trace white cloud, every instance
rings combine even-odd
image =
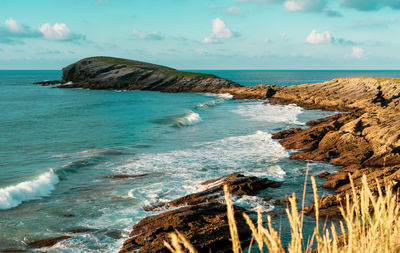
[[[214,3],[210,5],[210,8],[213,9],[217,9],[220,7],[216,4]]]
[[[144,40],[162,40],[165,38],[157,31],[155,31],[150,33],[146,33],[141,31],[137,29],[133,29],[133,34],[137,36],[139,39]]]
[[[295,12],[298,11],[321,11],[325,9],[327,4],[327,0],[286,0],[284,4],[285,9],[289,11]]]
[[[213,36],[214,34],[216,38],[231,38],[233,35],[230,29],[226,27],[226,26],[225,22],[218,18],[217,18],[212,21],[212,27],[213,25],[212,31],[213,29]]]
[[[212,20],[212,33],[210,36],[203,39],[202,42],[207,44],[208,43],[216,43],[220,41],[220,39],[232,38],[234,36],[233,35],[232,31],[228,28],[227,27],[224,21],[223,22],[220,18],[216,18]]]
[[[292,12],[318,12],[323,14],[329,17],[339,17],[344,16],[339,12],[328,8],[328,5],[329,1],[327,0],[285,0],[283,5],[286,10]]]
[[[15,33],[20,33],[24,31],[24,27],[17,21],[11,18],[10,18],[5,21],[5,26],[6,24],[7,29]]]
[[[304,10],[305,6],[304,7],[304,2],[290,1],[286,1],[284,4],[285,9],[289,11],[295,12],[296,11],[300,11]]]
[[[264,43],[268,43],[266,44],[271,43],[271,40],[269,38],[265,38],[264,41]]]
[[[354,46],[356,47],[352,47],[352,52],[351,57],[355,58],[359,58],[358,59],[363,57],[364,55],[364,49],[363,49],[360,47]]]
[[[22,24],[16,20],[12,18],[10,18],[5,21],[5,27],[8,32],[8,35],[11,35],[17,37],[38,37],[42,34],[39,33],[39,31],[33,29],[26,25]],[[4,36],[4,35],[5,34],[1,35]]]
[[[327,31],[323,32],[324,33],[319,33],[315,30],[312,30],[312,31],[307,37],[306,41],[311,44],[318,44],[327,43],[331,43],[332,39],[332,38],[331,34]]]
[[[224,11],[224,13],[228,14],[237,15],[243,14],[244,12],[241,8],[234,6],[232,7],[226,8]]]
[[[85,40],[86,39],[84,35],[76,33],[72,33],[69,29],[66,24],[62,23],[57,23],[52,26],[48,23],[42,25],[36,29],[32,29],[30,26],[23,24],[12,18],[10,18],[5,21],[5,27],[0,26],[0,43],[17,44],[25,44],[24,39],[33,38],[42,38],[50,40],[63,41]]]
[[[132,31],[134,35],[138,36],[140,39],[145,39],[147,36],[147,34],[138,30],[139,29],[133,29],[133,31]]]
[[[44,23],[39,29],[40,31],[46,39],[53,40],[66,40],[70,39],[71,33],[69,29],[66,24],[62,23],[56,23],[52,26],[48,23]]]

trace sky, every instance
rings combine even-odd
[[[301,70],[396,70],[400,69],[400,0],[35,0],[0,0],[0,69],[59,69],[85,57],[96,56],[112,56],[150,62],[180,69],[231,70],[241,69],[274,70],[296,69]]]

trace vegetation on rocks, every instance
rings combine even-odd
[[[341,219],[338,227],[333,224],[329,227],[321,223],[319,215],[319,200],[315,180],[311,177],[314,191],[314,201],[316,221],[313,235],[307,238],[303,231],[303,215],[297,209],[295,193],[289,199],[290,205],[286,208],[287,217],[291,227],[291,240],[286,250],[281,241],[279,233],[273,228],[269,215],[266,222],[264,222],[260,209],[258,213],[258,219],[255,225],[246,213],[241,213],[252,232],[252,243],[247,252],[251,252],[251,247],[258,247],[259,252],[282,253],[287,252],[292,253],[313,252],[326,253],[357,252],[372,253],[383,252],[394,253],[400,251],[400,209],[398,202],[398,195],[393,194],[391,183],[381,187],[380,181],[376,181],[374,186],[369,185],[365,176],[362,179],[362,185],[360,189],[356,189],[351,178],[352,188],[352,193],[345,196],[346,205],[340,207]],[[163,243],[172,253],[182,253],[186,252],[195,253],[199,251],[178,231],[170,234],[170,238]],[[232,251],[236,253],[243,252],[236,227],[235,217],[227,186],[225,192],[232,245]]]

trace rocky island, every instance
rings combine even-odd
[[[98,89],[131,90],[145,90],[169,92],[216,92],[222,88],[241,87],[236,83],[213,75],[179,71],[175,69],[163,66],[137,61],[123,59],[110,57],[89,57],[81,60],[64,68],[63,69],[63,74],[60,88],[75,88]]]
[[[296,104],[307,109],[338,110],[338,114],[320,120],[307,122],[309,128],[303,129],[298,128],[275,133],[273,138],[278,139],[285,148],[298,151],[291,155],[291,159],[310,160],[328,162],[343,168],[334,174],[325,173],[320,176],[328,179],[323,186],[333,190],[336,195],[327,196],[320,199],[320,215],[330,217],[339,216],[339,208],[345,195],[351,191],[349,174],[355,181],[355,185],[360,186],[361,176],[365,173],[372,186],[375,179],[390,181],[398,188],[400,179],[400,79],[365,77],[338,78],[328,82],[285,87],[270,85],[261,85],[250,87],[243,87],[234,82],[212,75],[178,71],[174,69],[157,65],[128,60],[106,57],[90,57],[77,62],[63,69],[63,78],[58,88],[113,89],[122,90],[148,90],[168,92],[198,92],[231,93],[234,99],[262,99],[271,104]],[[130,237],[122,247],[121,252],[129,252],[137,250],[141,252],[167,252],[162,243],[167,237],[167,233],[176,230],[183,232],[199,249],[206,251],[211,248],[216,252],[224,252],[230,247],[226,221],[225,206],[217,201],[221,196],[221,184],[228,184],[233,194],[242,195],[253,195],[260,191],[269,187],[279,187],[279,183],[263,179],[244,177],[243,175],[233,174],[215,181],[203,183],[212,185],[206,191],[186,196],[159,206],[148,207],[148,211],[160,208],[167,212],[146,218],[133,227]],[[250,234],[243,220],[238,217],[239,231],[246,239]],[[303,211],[308,215],[313,215],[313,206],[308,206]],[[198,215],[204,219],[199,222]],[[239,212],[243,209],[236,207]]]

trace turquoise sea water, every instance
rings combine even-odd
[[[72,235],[72,239],[64,241],[45,251],[60,252],[116,252],[128,235],[131,227],[144,217],[158,213],[144,211],[142,207],[159,202],[171,200],[202,189],[200,182],[236,172],[283,181],[283,186],[277,189],[267,190],[258,197],[247,197],[235,199],[237,204],[253,209],[261,204],[264,212],[282,213],[282,208],[274,206],[273,202],[262,202],[262,195],[269,194],[275,199],[282,199],[293,191],[301,194],[307,162],[287,159],[291,152],[282,148],[278,141],[270,139],[272,133],[294,127],[304,127],[306,121],[331,115],[334,112],[308,111],[294,105],[284,106],[265,105],[262,101],[232,101],[229,95],[195,94],[184,93],[176,94],[142,91],[124,91],[120,92],[109,90],[59,89],[31,84],[36,81],[61,79],[61,71],[0,71],[0,249],[17,248],[25,249],[25,242],[63,235]],[[243,85],[254,85],[262,83],[285,85],[326,81],[339,76],[373,76],[400,77],[400,72],[275,71],[202,71],[231,79]],[[310,163],[310,174],[315,175],[326,170],[335,171],[335,167],[321,163]],[[287,224],[279,216],[273,220],[281,227],[284,240],[288,240]],[[138,175],[134,178],[119,180],[109,178],[110,175]],[[75,229],[81,229],[82,233],[71,233]],[[312,219],[306,219],[306,226],[312,223]]]

